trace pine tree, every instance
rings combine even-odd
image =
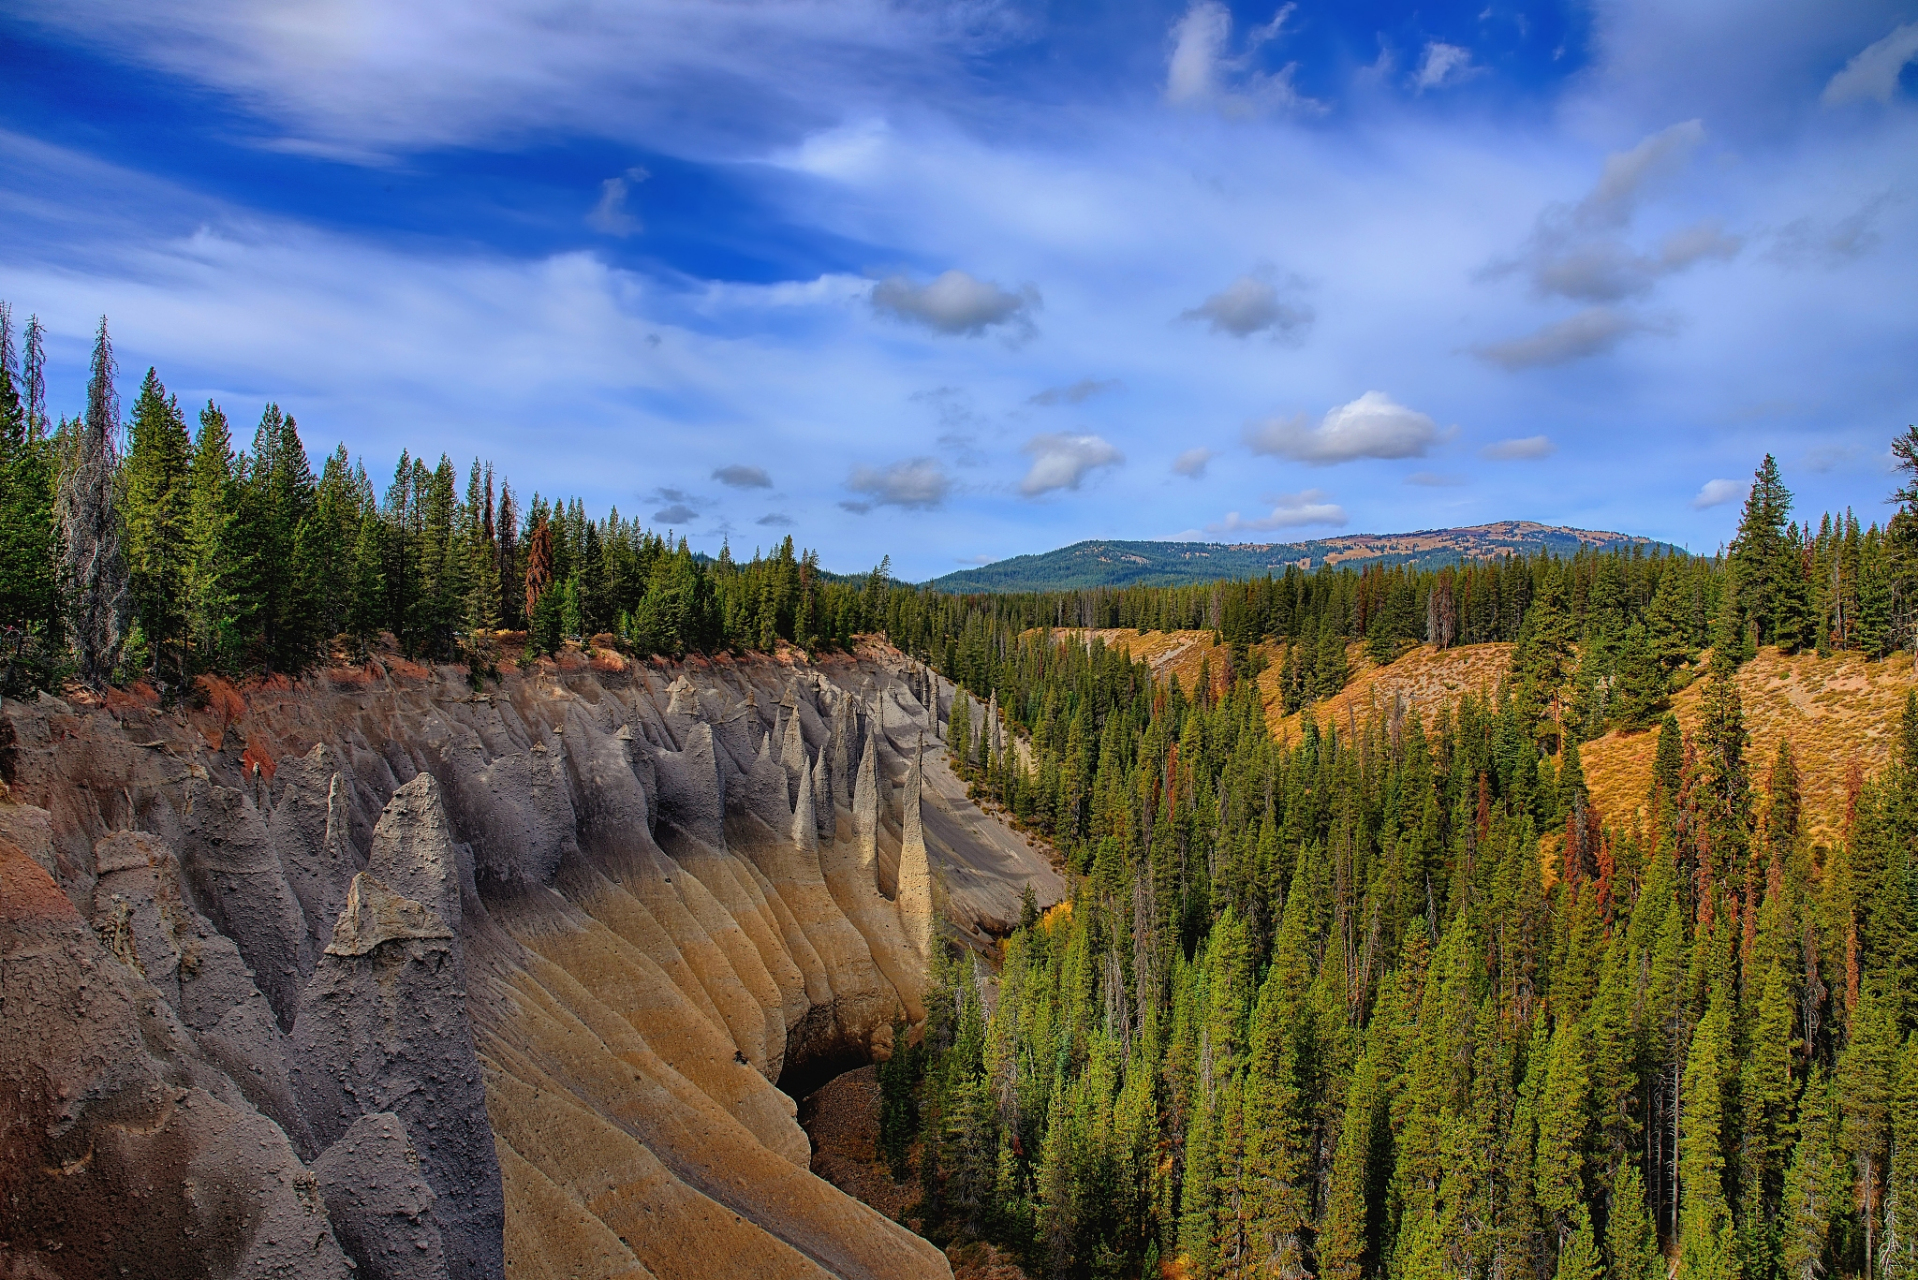
[[[61,550],[59,582],[80,679],[101,690],[114,675],[124,641],[130,604],[127,572],[115,493],[118,467],[119,404],[113,382],[116,372],[105,317],[101,318],[91,362],[85,417],[71,429],[56,508]]]
[[[1658,1252],[1656,1228],[1648,1211],[1644,1181],[1636,1162],[1628,1162],[1620,1172],[1613,1187],[1606,1231],[1607,1271],[1612,1280],[1666,1280],[1666,1269]]]
[[[1792,497],[1781,481],[1775,459],[1768,453],[1756,471],[1727,560],[1737,617],[1754,632],[1758,644],[1775,643],[1775,612],[1797,568],[1789,559],[1786,532]]]
[[[1679,1280],[1735,1280],[1739,1273],[1734,1230],[1725,1190],[1724,1128],[1726,1083],[1733,1072],[1729,1001],[1723,991],[1716,991],[1693,1036],[1685,1070],[1680,1148],[1680,1183],[1682,1190]]]
[[[1918,1275],[1918,1032],[1907,1036],[1897,1064],[1895,1091],[1891,1102],[1892,1136],[1884,1202],[1882,1242],[1879,1251],[1881,1271],[1887,1280],[1909,1280]]]
[[[1800,1101],[1797,1119],[1798,1136],[1785,1182],[1782,1210],[1783,1240],[1780,1261],[1789,1280],[1815,1280],[1826,1272],[1827,1249],[1834,1215],[1840,1212],[1844,1198],[1844,1181],[1834,1156],[1829,1105],[1830,1089],[1821,1070],[1814,1068]]]
[[[5,676],[0,681],[0,693],[13,694],[25,685],[44,684],[52,674],[50,658],[59,641],[60,603],[56,588],[54,501],[56,483],[51,442],[45,439],[41,339],[37,317],[28,320],[21,368],[16,371],[10,313],[0,309],[0,626],[5,632]]]
[[[186,626],[195,650],[195,665],[202,668],[230,667],[240,661],[254,606],[249,595],[255,549],[242,535],[239,520],[239,502],[229,428],[224,413],[210,401],[201,414],[188,484],[184,578]]]
[[[122,504],[126,551],[134,609],[151,650],[155,672],[176,683],[184,677],[186,661],[188,530],[190,514],[190,468],[194,449],[176,399],[167,395],[153,368],[149,369],[135,404],[130,425],[131,446],[122,473]]]
[[[1866,1272],[1873,1272],[1888,1152],[1891,1140],[1892,1103],[1899,1052],[1895,1001],[1873,981],[1865,983],[1853,1017],[1850,1042],[1840,1060],[1833,1084],[1841,1142],[1851,1156],[1856,1179],[1855,1203],[1859,1208],[1865,1234]]]

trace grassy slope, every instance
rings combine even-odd
[[[1767,648],[1737,674],[1750,740],[1747,756],[1760,797],[1780,739],[1790,738],[1800,767],[1806,829],[1815,841],[1831,842],[1843,825],[1848,774],[1855,763],[1866,777],[1887,765],[1907,691],[1917,687],[1909,654],[1870,664],[1856,654],[1786,656]],[[1506,675],[1513,645],[1484,644],[1437,651],[1422,645],[1382,668],[1368,662],[1360,644],[1347,649],[1353,675],[1345,689],[1315,707],[1320,725],[1337,724],[1343,733],[1379,714],[1416,710],[1429,721],[1443,702],[1453,704],[1467,692],[1489,695]],[[1614,732],[1581,747],[1583,764],[1594,801],[1608,822],[1630,821],[1642,806],[1657,740],[1656,730],[1627,735]],[[1110,646],[1126,648],[1164,680],[1176,672],[1187,691],[1193,689],[1201,659],[1209,655],[1215,673],[1223,665],[1207,631],[1139,633],[1124,629],[1095,632]],[[1296,741],[1302,717],[1282,714],[1278,698],[1279,654],[1273,646],[1260,683],[1274,737]],[[1697,729],[1703,682],[1694,682],[1674,698],[1674,709],[1687,733]]]
[[[1888,764],[1907,691],[1914,688],[1909,654],[1870,664],[1856,654],[1785,656],[1769,648],[1739,670],[1737,678],[1750,738],[1746,756],[1760,796],[1781,738],[1790,738],[1801,771],[1805,827],[1815,841],[1830,842],[1842,828],[1847,794],[1846,777],[1854,763],[1868,777]],[[1594,800],[1609,822],[1624,820],[1641,810],[1657,739],[1656,731],[1626,736],[1615,732],[1582,747],[1582,759]],[[1698,728],[1703,682],[1695,682],[1674,698],[1674,709],[1688,734]]]

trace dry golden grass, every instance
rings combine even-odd
[[[1804,826],[1814,841],[1829,843],[1837,837],[1843,825],[1848,773],[1855,762],[1866,777],[1888,764],[1905,697],[1914,686],[1911,657],[1903,654],[1872,664],[1855,654],[1787,656],[1767,648],[1736,674],[1749,736],[1747,762],[1761,794],[1780,739],[1790,739],[1800,769]],[[1608,821],[1626,821],[1641,812],[1658,739],[1655,730],[1627,736],[1614,732],[1581,748],[1583,765],[1594,801]],[[1700,679],[1674,698],[1674,709],[1686,733],[1697,731],[1705,682]]]
[[[1493,693],[1508,671],[1514,645],[1500,643],[1456,647],[1441,651],[1425,645],[1412,649],[1389,665],[1379,666],[1366,659],[1364,645],[1349,645],[1346,658],[1353,675],[1341,692],[1314,705],[1314,716],[1321,726],[1336,725],[1343,734],[1354,724],[1365,725],[1376,711],[1390,716],[1396,706],[1405,713],[1416,711],[1428,725],[1442,706],[1455,706],[1467,692],[1483,698]],[[1295,741],[1302,730],[1302,713],[1283,714],[1279,685],[1281,654],[1274,646],[1268,655],[1271,665],[1259,678],[1272,734],[1281,741]]]
[[[1144,661],[1150,666],[1155,679],[1168,682],[1176,673],[1183,689],[1190,695],[1198,681],[1201,662],[1209,658],[1211,671],[1215,679],[1222,668],[1223,655],[1213,643],[1213,632],[1206,630],[1153,631],[1142,635],[1133,628],[1101,629],[1075,629],[1055,630],[1054,636],[1062,640],[1070,638],[1089,645],[1094,638],[1103,640],[1108,649],[1125,649],[1134,661]]]

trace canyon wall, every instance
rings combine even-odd
[[[167,712],[130,694],[82,707],[50,697],[0,707],[0,1020],[0,1276],[896,1277],[949,1275],[938,1250],[813,1176],[792,1096],[839,1071],[889,1053],[896,1021],[922,1018],[928,955],[940,937],[983,947],[1014,923],[1026,884],[1047,904],[1064,885],[1028,842],[970,804],[946,764],[941,733],[952,687],[879,644],[851,656],[644,663],[573,653],[473,689],[460,668],[423,668],[393,657],[239,691],[215,682],[200,709]]]

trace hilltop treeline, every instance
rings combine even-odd
[[[1174,1260],[1185,1277],[1781,1280],[1918,1275],[1918,696],[1908,700],[1889,772],[1858,783],[1837,844],[1814,847],[1801,827],[1797,764],[1787,741],[1772,760],[1750,761],[1735,668],[1758,644],[1885,651],[1901,634],[1903,545],[1918,495],[1904,488],[1889,533],[1832,521],[1808,537],[1767,458],[1729,553],[1717,561],[1606,556],[1500,564],[1431,575],[1352,574],[1287,593],[1278,580],[1168,596],[1178,620],[1226,629],[1226,602],[1285,601],[1293,649],[1319,632],[1357,641],[1365,601],[1444,644],[1445,599],[1514,601],[1512,673],[1488,698],[1472,693],[1434,719],[1377,716],[1345,733],[1306,714],[1296,741],[1275,743],[1253,672],[1229,651],[1187,691],[1101,643],[1061,643],[1019,611],[979,600],[946,652],[951,669],[1011,720],[1011,737],[957,698],[948,735],[956,767],[1062,846],[1078,875],[1070,900],[1013,933],[996,979],[974,960],[942,956],[922,1042],[882,1066],[882,1144],[899,1175],[919,1180],[922,1219],[937,1240],[994,1239],[1047,1277],[1152,1276]],[[1643,818],[1608,827],[1590,804],[1577,744],[1613,715],[1660,725]],[[1712,642],[1696,736],[1659,710],[1670,675]],[[1916,431],[1896,446],[1915,477]]]
[[[672,655],[730,648],[771,649],[780,639],[810,648],[848,645],[855,633],[884,628],[889,584],[883,565],[862,581],[831,578],[789,538],[769,555],[738,564],[726,551],[710,562],[614,511],[593,520],[578,500],[560,503],[535,494],[524,506],[491,466],[475,460],[462,476],[445,456],[434,465],[405,453],[383,489],[341,446],[314,469],[293,416],[269,404],[244,446],[222,408],[209,402],[192,422],[150,369],[123,422],[105,321],[97,336],[83,415],[53,424],[47,417],[41,329],[33,319],[17,345],[9,314],[0,307],[0,621],[6,644],[0,692],[53,686],[70,674],[96,685],[142,677],[173,693],[202,673],[297,672],[342,647],[355,654],[388,632],[407,655],[489,666],[494,631],[527,630],[530,654],[555,651],[565,639],[610,634],[634,652]]]

